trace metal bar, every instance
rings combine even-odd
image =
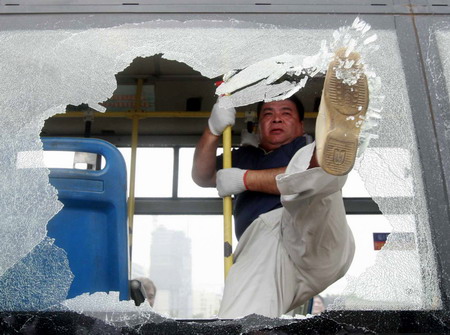
[[[173,155],[174,159],[173,164],[173,172],[172,193],[172,197],[176,199],[177,197],[178,199],[178,180],[179,172],[178,174],[179,168],[179,147],[174,147],[173,150],[174,150]]]
[[[131,155],[130,178],[130,183],[128,205],[128,219],[129,235],[129,239],[130,261],[132,258],[132,250],[133,222],[135,207],[135,190],[136,168],[136,162],[138,141],[139,123],[139,117],[132,117],[132,140]],[[143,83],[143,79],[138,79],[137,87],[136,88],[135,107],[137,111],[140,110],[141,104],[141,99]],[[130,266],[130,274],[131,272],[131,264]]]
[[[380,210],[376,202],[369,198],[344,198],[344,204],[347,215],[375,215],[384,214]],[[397,200],[392,200],[395,201]]]
[[[231,196],[228,196],[223,199],[224,232],[224,261],[225,279],[233,263],[232,246],[232,201]],[[231,159],[231,145],[232,141],[231,128],[232,127],[228,126],[223,133],[223,168],[231,168],[232,164]]]
[[[135,215],[223,215],[223,200],[219,198],[144,198],[140,197],[136,199]],[[391,215],[412,214],[401,212],[381,213],[376,203],[370,198],[344,198],[344,203],[347,215],[378,215],[382,214]],[[407,197],[393,197],[388,200],[395,203],[403,203],[408,202],[412,204],[411,198]],[[398,205],[394,207],[400,208]]]
[[[273,4],[269,3],[233,4],[168,4],[164,5],[160,4],[118,5],[73,5],[69,6],[47,5],[18,5],[0,6],[0,14],[62,14],[71,13],[75,14],[82,13],[98,14],[105,13],[128,14],[175,14],[179,13],[200,14],[253,14],[316,14],[327,13],[356,15],[367,14],[402,15],[407,15],[407,10],[404,5],[395,5],[377,6],[357,3],[351,4],[339,4],[333,5],[329,4]]]
[[[139,134],[139,147],[155,147],[172,148],[177,146],[185,148],[194,147],[197,143],[200,137],[199,135],[145,135]],[[131,147],[131,140],[128,136],[116,135],[96,135],[95,138],[103,139],[119,147]],[[234,134],[233,139],[233,145],[238,146],[240,142],[240,136]]]
[[[210,112],[202,111],[191,112],[181,111],[165,111],[157,112],[153,111],[145,112],[141,111],[134,109],[136,110],[129,110],[121,112],[95,112],[93,117],[110,118],[127,118],[138,117],[143,119],[148,118],[206,118],[210,116]],[[83,112],[70,111],[68,112],[54,115],[56,117],[67,117],[76,118],[84,116]],[[242,118],[244,115],[242,112]]]
[[[130,111],[118,112],[94,112],[93,115],[94,117],[103,118],[128,118],[137,117],[141,119],[152,118],[209,118],[211,111],[197,111],[193,112],[183,111],[175,111],[145,112],[134,110],[128,110]],[[77,118],[85,116],[84,112],[72,112],[70,111],[68,112],[54,115],[53,117],[60,118]],[[305,112],[305,119],[314,119],[317,117],[317,113],[311,112]],[[245,118],[245,112],[236,112],[236,118]]]
[[[133,220],[134,209],[135,195],[135,190],[136,168],[137,146],[138,142],[138,138],[139,118],[132,118],[132,132],[131,155],[130,174],[129,201],[128,211],[129,225],[130,234],[132,234]]]
[[[170,198],[136,198],[135,215],[223,215],[223,200],[220,198],[176,198],[178,199]]]

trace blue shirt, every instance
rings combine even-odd
[[[251,146],[245,146],[232,151],[232,166],[243,169],[259,170],[283,167],[287,166],[291,159],[298,150],[306,145],[306,138],[302,136],[289,143],[284,145],[277,149],[267,153],[263,149]],[[260,215],[274,209],[282,207],[279,195],[250,191],[246,191],[237,195],[234,202],[235,233],[238,240],[250,224]],[[217,158],[217,167],[222,168],[222,155]]]

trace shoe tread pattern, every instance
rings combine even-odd
[[[368,95],[366,80],[365,75],[358,79],[357,83],[353,86],[346,85],[336,77],[336,73],[334,70],[330,77],[328,96],[330,101],[339,113],[350,116],[359,114],[367,109]]]
[[[331,126],[325,142],[322,163],[322,168],[327,172],[334,175],[345,175],[351,170],[354,164],[358,147],[358,141],[360,129],[360,125],[366,113],[368,105],[368,85],[366,76],[362,73],[355,85],[351,85],[344,84],[341,80],[336,77],[336,69],[339,63],[339,59],[335,59],[330,65],[328,71],[325,86],[326,99]],[[354,67],[361,67],[356,63],[359,59],[359,55],[351,52],[347,59],[355,60]],[[345,53],[341,50],[337,52],[337,57],[342,57]]]
[[[332,133],[327,138],[324,150],[324,158],[323,167],[325,171],[331,174],[336,175],[344,175],[348,173],[352,168],[354,164],[354,154],[357,149],[357,141],[343,141],[338,137],[334,137]]]

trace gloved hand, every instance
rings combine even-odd
[[[220,197],[229,196],[233,194],[238,194],[242,192],[247,190],[245,179],[246,173],[249,171],[237,168],[228,168],[226,169],[222,169],[217,171],[216,178],[216,186]]]
[[[227,126],[233,126],[235,122],[235,116],[236,112],[235,108],[231,107],[231,105],[228,97],[224,96],[225,97],[219,97],[217,101],[213,107],[210,117],[208,121],[208,125],[211,132],[212,133],[217,136],[221,135]]]

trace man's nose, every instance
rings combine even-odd
[[[282,121],[281,117],[277,114],[276,113],[273,117],[272,122],[275,123],[281,123]]]

